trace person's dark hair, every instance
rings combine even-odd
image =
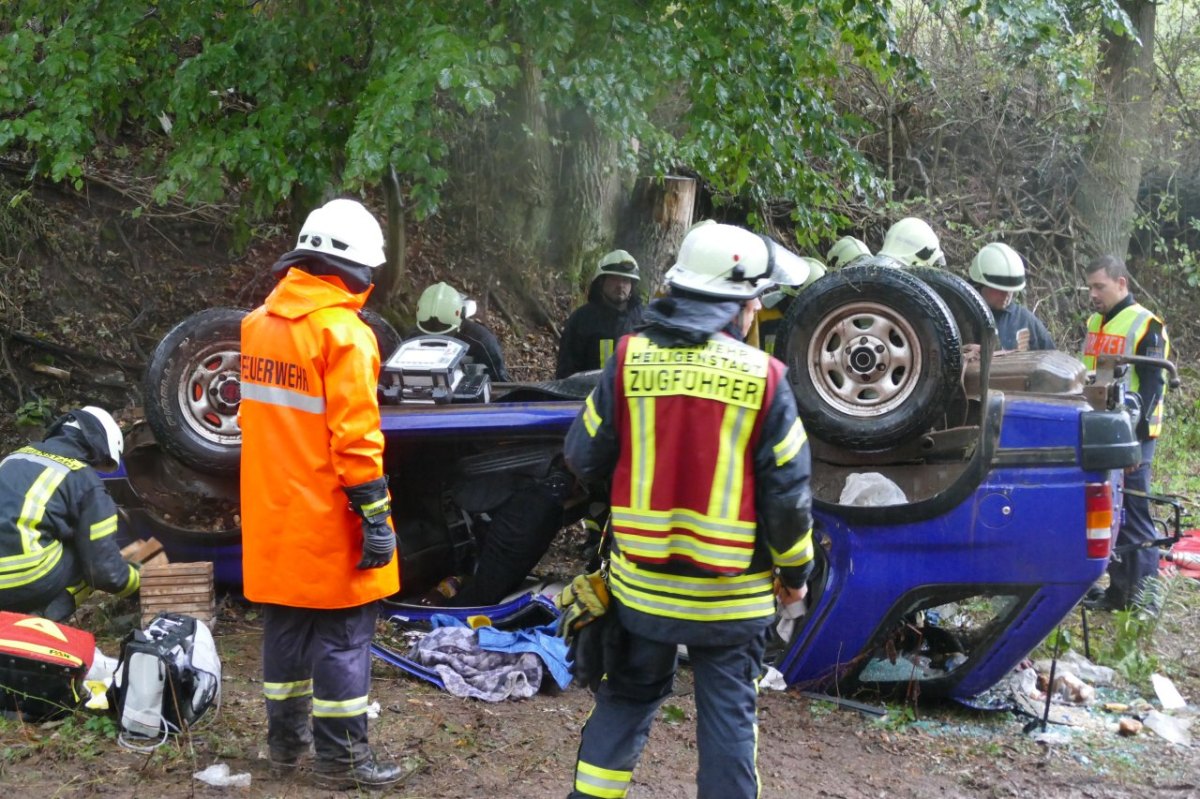
[[[1113,255],[1102,255],[1091,260],[1085,268],[1085,274],[1090,275],[1103,270],[1108,277],[1113,280],[1123,277],[1128,280],[1129,273],[1123,260]]]

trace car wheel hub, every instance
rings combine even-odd
[[[855,417],[869,417],[885,413],[904,403],[916,388],[922,358],[918,336],[910,323],[891,308],[878,303],[862,302],[847,305],[832,312],[820,322],[810,343],[808,364],[813,385],[824,401],[839,412]]]
[[[202,438],[213,443],[223,443],[240,438],[240,429],[237,423],[237,413],[240,400],[240,356],[238,351],[215,347],[195,358],[191,369],[183,373],[180,383],[181,405],[187,411],[182,414],[184,423]]]

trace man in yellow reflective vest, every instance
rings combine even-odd
[[[1129,276],[1124,261],[1107,254],[1088,263],[1086,273],[1090,299],[1095,312],[1088,318],[1083,360],[1088,370],[1096,369],[1098,356],[1104,354],[1132,354],[1164,358],[1169,357],[1170,347],[1163,320],[1136,302],[1128,287]],[[1142,453],[1140,465],[1125,470],[1125,489],[1143,492],[1149,491],[1153,455],[1162,424],[1165,381],[1162,368],[1137,364],[1128,374],[1126,387],[1127,405],[1133,415]],[[1158,573],[1159,551],[1155,548],[1137,548],[1123,550],[1108,566],[1110,585],[1103,595],[1096,589],[1089,593],[1087,605],[1100,609],[1127,609],[1138,599],[1146,579]],[[1152,541],[1156,536],[1148,500],[1143,496],[1126,493],[1124,497],[1124,514],[1116,544],[1118,550]],[[1149,611],[1158,612],[1152,600],[1148,597],[1144,604]]]
[[[556,370],[556,378],[564,378],[579,372],[600,369],[611,355],[616,341],[622,336],[633,331],[642,322],[643,308],[638,291],[640,272],[635,259],[627,251],[618,249],[605,254],[600,260],[589,287],[587,302],[568,317],[562,332]]]
[[[779,601],[789,605],[803,599],[813,559],[809,447],[781,362],[741,341],[760,306],[759,296],[777,282],[794,282],[779,263],[796,258],[769,239],[731,225],[711,224],[693,227],[682,243],[677,263],[667,273],[670,294],[649,304],[641,331],[622,338],[566,439],[567,464],[584,481],[610,481],[613,539],[610,567],[613,626],[605,632],[606,672],[582,735],[571,797],[625,797],[657,708],[672,690],[679,644],[686,645],[694,674],[698,724],[698,796],[702,799],[738,799],[758,796],[756,703],[767,631]]]

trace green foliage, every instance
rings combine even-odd
[[[328,191],[354,191],[375,183],[391,164],[404,177],[409,207],[420,217],[438,209],[450,142],[471,122],[500,118],[526,67],[545,76],[543,101],[559,124],[554,142],[565,145],[572,137],[571,115],[582,112],[612,137],[620,163],[662,174],[684,163],[698,170],[720,196],[759,208],[778,198],[794,198],[794,217],[808,229],[835,227],[845,219],[827,210],[847,197],[879,194],[871,170],[848,140],[859,123],[836,112],[831,91],[847,62],[881,74],[910,66],[893,43],[885,6],[858,0],[732,0],[694,4],[617,0],[604,4],[503,0],[492,3],[403,1],[383,5],[316,0],[302,4],[235,0],[100,0],[86,5],[70,0],[15,0],[0,28],[0,149],[27,151],[38,173],[79,184],[93,159],[120,156],[129,138],[150,145],[145,169],[157,178],[154,198],[212,202],[236,192],[250,218],[261,217],[289,198],[310,204]]]
[[[1151,646],[1154,631],[1158,619],[1134,607],[1128,610],[1114,612],[1114,638],[1105,642],[1097,659],[1100,664],[1110,666],[1131,683],[1146,683],[1153,672],[1158,670],[1158,659]]]
[[[38,397],[23,404],[15,411],[16,421],[19,426],[43,426],[54,419],[54,407],[52,402],[46,398]]]
[[[677,725],[683,723],[687,717],[685,712],[681,707],[668,703],[662,706],[661,712],[664,723],[672,725]]]
[[[884,729],[896,731],[905,729],[917,721],[916,708],[911,704],[898,704],[888,703],[887,708],[887,714],[875,720],[873,724]]]
[[[89,732],[110,740],[116,740],[118,733],[118,728],[116,723],[110,715],[91,715],[87,719],[83,726],[85,730]]]

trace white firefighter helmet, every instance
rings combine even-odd
[[[465,319],[473,316],[476,310],[476,301],[468,299],[447,283],[439,282],[426,288],[419,298],[417,310],[417,327],[423,332],[429,334],[449,334],[458,330]]]
[[[1005,292],[1014,292],[1022,290],[1025,286],[1025,269],[1022,257],[1011,247],[1003,243],[996,242],[985,245],[976,255],[969,268],[969,276],[972,281]]]
[[[676,262],[664,276],[672,287],[715,298],[734,300],[749,300],[760,296],[775,285],[801,286],[808,277],[808,265],[800,258],[770,239],[733,225],[713,223],[694,226],[684,238]]]
[[[864,242],[854,236],[846,236],[839,239],[829,250],[826,257],[826,262],[829,268],[834,269],[843,267],[847,265],[858,257],[871,255],[870,249]]]
[[[890,256],[909,266],[944,266],[945,258],[937,236],[926,221],[913,217],[906,217],[892,225],[887,232],[879,254]]]
[[[110,413],[103,409],[95,406],[86,406],[71,412],[72,417],[86,414],[98,421],[103,431],[105,452],[110,462],[110,466],[113,470],[119,465],[123,454],[124,444],[123,434],[115,420]],[[73,418],[64,423],[63,427],[72,427],[78,429],[83,429],[78,421]],[[98,443],[93,440],[92,447]]]
[[[828,271],[826,265],[818,258],[807,256],[801,258],[808,266],[808,276],[800,288],[806,288],[825,275]]]
[[[618,249],[606,253],[600,260],[592,279],[593,283],[602,276],[609,275],[628,278],[635,282],[640,281],[640,273],[638,264],[631,254],[624,250]]]
[[[360,265],[376,268],[385,262],[384,237],[378,221],[360,202],[348,199],[335,199],[312,211],[308,216],[298,237],[296,250],[309,250],[340,257]]]

